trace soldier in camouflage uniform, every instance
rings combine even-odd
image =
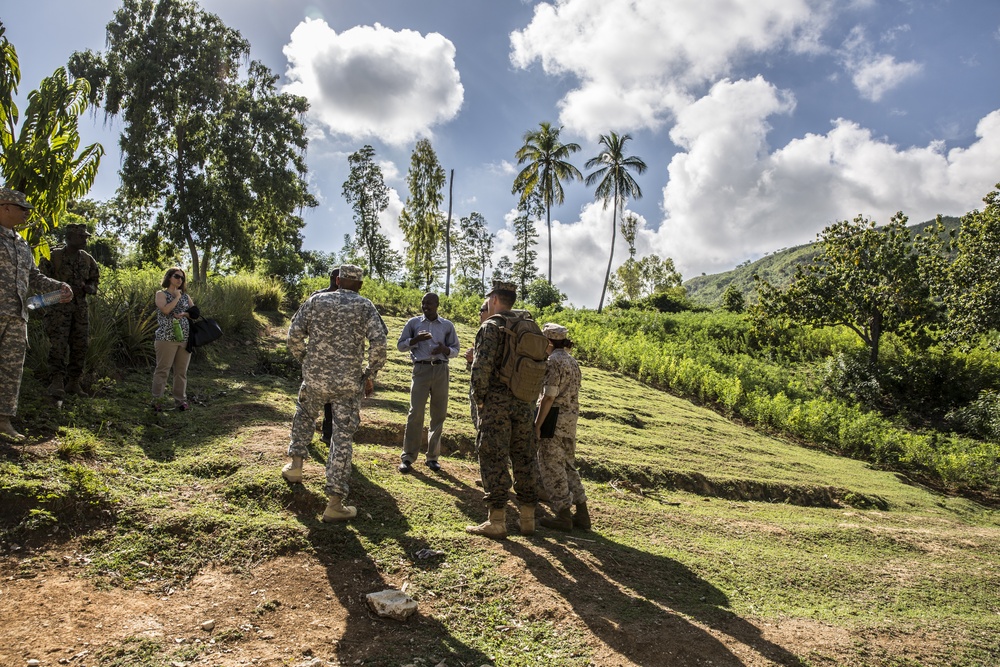
[[[340,289],[334,292],[314,294],[303,303],[293,318],[288,335],[288,349],[302,365],[303,378],[293,419],[288,454],[293,460],[282,469],[282,477],[294,484],[302,480],[302,464],[313,435],[316,416],[326,403],[332,404],[333,429],[326,471],[326,492],[330,499],[322,518],[325,522],[346,520],[357,516],[356,508],[343,505],[343,499],[348,495],[354,433],[359,425],[362,394],[369,397],[373,392],[375,376],[386,362],[386,329],[374,305],[358,294],[362,284],[362,269],[353,265],[342,265],[337,281]],[[369,342],[367,367],[363,367],[365,339]]]
[[[81,392],[80,381],[89,342],[89,319],[87,295],[96,294],[99,280],[99,268],[93,257],[84,250],[90,233],[85,224],[68,224],[66,228],[66,246],[53,249],[49,259],[41,260],[39,268],[46,276],[68,283],[73,290],[74,298],[69,304],[55,304],[45,312],[45,327],[50,343],[49,365],[51,382],[48,390],[50,395],[61,399],[65,392],[76,393]],[[70,359],[67,365],[67,350]]]
[[[493,319],[487,319],[477,332],[472,365],[472,392],[478,415],[477,449],[485,494],[484,500],[489,510],[489,520],[477,526],[467,526],[467,532],[497,539],[506,538],[506,517],[505,508],[512,483],[507,463],[509,457],[513,474],[513,484],[520,506],[520,526],[522,535],[534,534],[534,516],[538,495],[538,480],[532,404],[515,398],[509,387],[502,382],[498,374],[505,341],[499,323]],[[509,313],[516,299],[516,287],[508,282],[494,281],[492,290],[488,295],[488,316]]]
[[[544,517],[539,521],[544,527],[567,531],[575,527],[589,530],[590,522],[586,494],[575,464],[575,445],[579,406],[579,392],[581,384],[581,373],[578,364],[568,351],[573,345],[566,327],[553,323],[546,323],[541,331],[549,340],[549,353],[544,381],[534,425],[538,444],[538,460],[542,486],[557,516],[553,518]],[[540,428],[552,409],[557,409],[555,428],[551,437],[542,437]],[[570,512],[573,505],[577,506],[575,516]]]
[[[24,226],[28,213],[33,207],[21,192],[5,187],[0,189],[0,276],[0,433],[15,439],[23,437],[11,425],[11,418],[16,412],[27,341],[27,313],[26,302],[29,286],[37,292],[62,291],[62,303],[68,303],[74,295],[69,285],[47,277],[40,272],[34,262],[32,250],[15,229]]]

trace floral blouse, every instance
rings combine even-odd
[[[190,322],[188,318],[182,318],[178,319],[173,316],[176,314],[186,312],[191,306],[191,301],[189,297],[186,293],[182,293],[180,297],[180,303],[169,315],[165,315],[158,307],[156,311],[158,325],[154,335],[154,340],[175,341],[173,325],[174,321],[179,321],[184,335],[184,341],[188,340],[190,332]],[[166,297],[166,303],[169,304],[175,299],[168,291],[164,290]]]

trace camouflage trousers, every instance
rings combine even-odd
[[[519,504],[535,504],[538,499],[538,472],[533,422],[533,404],[515,399],[512,395],[502,395],[490,394],[479,416],[480,420],[477,435],[477,448],[484,491],[484,502],[489,508],[498,509],[506,505],[512,484],[511,475],[508,471],[508,456],[513,474],[513,487]]]
[[[25,354],[27,346],[27,324],[20,316],[0,317],[0,416],[11,416],[16,415]]]
[[[332,420],[331,440],[326,469],[325,494],[338,494],[346,498],[348,494],[353,452],[353,437],[360,423],[361,391],[351,395],[335,393],[303,383],[300,389],[291,428],[291,435],[288,456],[309,457],[308,448],[314,435],[316,417],[326,404],[330,405]]]
[[[50,344],[48,362],[51,379],[68,377],[70,379],[77,379],[82,375],[89,342],[89,314],[86,302],[82,304],[55,304],[45,314],[45,328]],[[67,351],[69,360],[67,365]]]
[[[575,465],[575,437],[557,436],[552,438],[541,438],[538,443],[538,462],[542,486],[549,497],[553,510],[558,512],[575,504],[586,503],[587,499],[580,477]]]

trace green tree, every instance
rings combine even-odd
[[[914,244],[906,224],[907,218],[899,211],[884,228],[877,228],[871,220],[858,216],[852,222],[842,221],[828,227],[819,235],[821,252],[808,267],[798,266],[792,281],[784,291],[756,278],[760,298],[754,312],[759,323],[762,317],[784,317],[798,323],[817,327],[844,326],[856,333],[869,349],[869,366],[877,369],[881,336],[889,332],[916,340],[927,332],[928,327],[939,321],[941,310],[931,297],[930,285],[926,272],[928,265],[923,259],[936,247],[933,239],[922,238]]]
[[[461,275],[460,279],[463,288],[478,294],[486,294],[486,272],[492,265],[492,254],[494,243],[494,236],[489,230],[484,216],[474,210],[469,216],[461,218],[459,223],[460,229],[459,241],[456,245],[458,258],[457,267]]]
[[[514,281],[514,269],[510,257],[506,255],[502,255],[495,264],[492,273],[492,279],[501,281],[510,282]]]
[[[371,145],[366,145],[349,156],[350,175],[343,185],[343,195],[353,209],[358,243],[366,255],[368,270],[385,280],[399,259],[389,246],[388,239],[380,231],[379,215],[389,206],[388,188],[385,184],[381,168],[374,161],[375,152]]]
[[[302,220],[294,212],[316,203],[307,190],[303,155],[307,142],[301,118],[308,106],[304,98],[276,93],[276,79],[262,63],[251,62],[245,80],[240,80],[240,67],[249,55],[249,44],[240,34],[190,0],[125,0],[107,27],[107,50],[103,55],[87,51],[73,54],[70,70],[91,80],[93,97],[109,116],[121,116],[123,122],[120,200],[140,213],[158,211],[149,230],[176,245],[185,245],[191,257],[191,280],[203,280],[211,260],[252,268],[260,258],[273,265],[288,263],[300,249]]]
[[[949,313],[949,338],[962,341],[969,346],[983,335],[1000,328],[1000,260],[1000,184],[983,199],[986,205],[983,210],[974,210],[962,217],[960,231],[956,242],[957,254],[946,274],[948,278],[943,290]],[[994,340],[994,346],[1000,345]]]
[[[559,304],[567,298],[565,294],[561,293],[558,289],[544,278],[538,278],[531,283],[528,287],[524,300],[539,308],[545,308]]]
[[[623,213],[625,204],[629,198],[638,199],[642,197],[641,188],[629,172],[634,171],[638,174],[643,174],[647,167],[640,157],[626,155],[626,144],[632,137],[628,134],[618,135],[615,131],[607,135],[600,135],[599,144],[605,147],[599,154],[586,162],[585,168],[595,170],[586,176],[585,182],[588,187],[596,184],[595,198],[603,200],[605,211],[609,203],[613,203],[612,238],[609,259],[598,308],[598,313],[602,310],[610,276],[614,253],[614,247],[617,234],[617,223],[619,212]]]
[[[519,165],[528,164],[516,175],[511,193],[520,195],[520,203],[522,208],[531,196],[536,193],[540,197],[545,209],[548,238],[548,270],[547,279],[551,284],[552,278],[551,208],[553,203],[561,205],[564,201],[563,180],[582,180],[582,175],[578,169],[566,159],[572,154],[580,150],[580,146],[575,143],[562,144],[559,137],[562,128],[553,128],[549,122],[540,122],[538,130],[528,130],[523,137],[524,145],[515,153]]]
[[[533,220],[527,214],[523,213],[515,218],[512,225],[515,237],[512,273],[514,281],[518,283],[522,297],[526,294],[527,286],[533,282],[539,274],[536,268],[537,252],[533,249],[537,244],[538,234]]]
[[[398,222],[407,242],[406,257],[406,267],[413,281],[422,289],[429,290],[435,279],[437,258],[444,231],[440,209],[443,199],[441,191],[446,177],[429,140],[420,138],[411,155],[411,161],[407,176],[409,194]]]
[[[86,79],[77,78],[71,82],[65,68],[60,68],[40,83],[39,88],[28,93],[28,106],[22,119],[14,98],[20,84],[21,75],[16,49],[5,36],[5,27],[0,23],[0,172],[7,186],[25,193],[34,206],[28,221],[28,228],[20,231],[34,248],[36,261],[42,256],[48,256],[49,246],[44,234],[58,226],[72,199],[83,197],[93,185],[105,149],[96,142],[81,149],[78,120],[88,106],[89,84]]]
[[[729,284],[726,288],[721,297],[720,302],[721,308],[729,312],[740,313],[744,311],[746,306],[744,294],[734,284]]]

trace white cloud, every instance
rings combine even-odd
[[[332,133],[346,135],[355,140],[375,138],[400,146],[420,136],[429,136],[434,125],[454,119],[462,104],[464,92],[455,63],[455,46],[438,32],[423,36],[412,30],[393,31],[380,25],[356,27],[338,34],[322,19],[307,19],[296,27],[283,51],[289,63],[287,74],[290,82],[283,91],[306,97],[311,104],[309,116]]]
[[[826,0],[708,0],[701,2],[668,2],[661,0],[637,0],[627,3],[598,0],[557,0],[536,5],[532,21],[525,29],[511,33],[511,61],[516,67],[527,68],[537,61],[548,75],[574,75],[581,84],[562,99],[560,123],[577,132],[593,135],[594,128],[616,127],[619,131],[660,127],[676,109],[688,105],[691,90],[728,74],[734,62],[745,55],[787,48],[800,52],[818,52],[818,35],[828,20],[831,3]]]
[[[863,98],[877,103],[885,93],[893,89],[922,71],[922,65],[912,61],[898,63],[892,55],[875,53],[867,40],[863,29],[859,26],[853,29],[843,46],[843,57],[845,66],[851,75],[855,87]]]
[[[883,224],[896,210],[903,210],[915,223],[943,214],[961,214],[976,206],[995,183],[995,165],[1000,159],[1000,109],[979,121],[976,141],[969,147],[946,150],[942,142],[932,142],[924,147],[901,148],[873,135],[871,131],[845,119],[837,119],[827,134],[807,134],[772,152],[766,144],[768,115],[789,112],[794,102],[759,77],[751,81],[721,82],[706,96],[681,113],[670,137],[685,150],[675,155],[668,168],[670,180],[662,191],[665,218],[649,244],[659,255],[672,257],[685,277],[727,270],[744,259],[757,257],[779,248],[814,241],[818,232],[830,223],[863,214]]]

